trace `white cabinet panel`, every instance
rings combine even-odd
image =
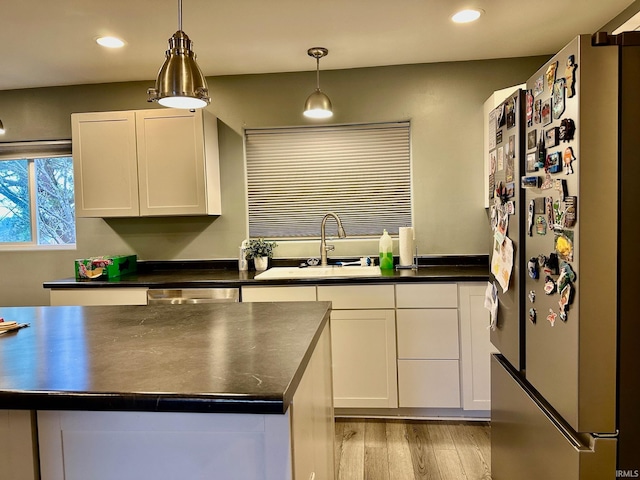
[[[265,286],[242,286],[242,301],[331,301],[333,306],[331,317],[332,329],[333,385],[335,406],[339,408],[394,408],[398,406],[417,408],[463,408],[467,410],[481,411],[489,409],[489,352],[493,350],[489,341],[487,312],[483,307],[484,284],[427,283],[421,284],[371,285]]]
[[[397,333],[398,359],[459,359],[458,309],[398,309],[396,313],[397,321]]]
[[[459,364],[457,360],[398,360],[398,367],[399,406],[414,408],[460,408]]]
[[[497,352],[490,341],[490,333],[488,327],[490,322],[489,313],[484,307],[484,297],[486,284],[460,284],[459,288],[460,298],[460,319],[462,352],[461,357],[463,404],[464,410],[490,410],[490,393],[491,389],[490,364],[491,353]]]
[[[0,480],[36,480],[40,478],[38,474],[38,459],[33,447],[36,440],[36,433],[35,416],[32,411],[12,410],[0,410],[0,466]]]
[[[396,306],[399,308],[457,308],[458,304],[457,291],[457,287],[456,283],[429,283],[425,284],[400,284],[396,285]]]
[[[335,407],[351,407],[355,408],[380,407],[393,408],[397,407],[397,388],[395,326],[395,315],[393,310],[363,310],[341,311],[333,310],[331,314],[334,402]]]
[[[72,289],[52,289],[50,292],[50,306],[84,306],[107,305],[147,305],[147,288],[94,288]]]
[[[332,301],[332,307],[334,310],[343,309],[391,309],[395,308],[394,293],[394,285],[353,285],[343,286],[318,286],[318,301]]]
[[[72,114],[72,127],[76,213],[77,217],[124,216],[138,216],[139,212],[135,113],[131,111]]]
[[[318,480],[323,479],[329,480],[334,478],[334,441],[335,437],[331,365],[331,345],[330,324],[327,324],[317,345],[301,382],[296,392],[291,407],[291,429],[293,453],[293,463],[294,479],[308,480],[314,478]]]
[[[217,126],[214,119],[206,118],[213,124],[208,128],[214,128],[212,134],[205,137],[205,129],[203,125],[203,113],[197,113],[172,109],[136,111],[136,127],[140,200],[140,212],[141,216],[169,215],[219,214],[219,179],[217,149]],[[208,211],[208,195],[216,191],[217,205],[215,211]],[[209,185],[211,192],[207,190],[206,175],[213,171],[217,179],[217,183]],[[211,154],[205,156],[205,143],[215,143],[214,159]]]
[[[260,286],[258,287],[246,286],[241,287],[242,297],[242,302],[267,302],[312,301],[316,301],[316,286],[291,286],[287,287],[273,286]]]
[[[289,415],[211,414],[191,413],[38,411],[38,430],[42,480],[78,480],[147,479],[209,479],[214,471],[220,478],[237,479],[253,478],[278,479],[291,479]]]

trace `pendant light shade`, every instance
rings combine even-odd
[[[191,109],[202,108],[208,105],[210,101],[206,80],[196,62],[196,55],[192,49],[192,42],[182,29],[182,0],[179,0],[179,29],[168,41],[169,47],[165,54],[166,58],[158,74],[154,88],[148,89],[148,101],[155,101],[164,106],[174,108]]]
[[[1,120],[0,121],[0,135],[6,134],[5,133],[5,129]]]
[[[316,89],[307,99],[305,103],[304,116],[311,118],[328,118],[333,115],[331,102],[328,96],[320,90],[319,77],[319,59],[327,55],[328,53],[328,49],[321,47],[313,47],[308,50],[308,55],[316,58],[317,67],[316,72]]]

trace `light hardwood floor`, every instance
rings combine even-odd
[[[336,419],[335,464],[336,471],[335,476],[336,480],[490,480],[490,427],[488,422],[426,421],[363,419]]]

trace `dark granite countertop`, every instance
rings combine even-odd
[[[237,303],[181,305],[80,307],[0,307],[0,316],[21,323],[30,323],[31,327],[0,335],[0,409],[162,411],[282,414],[287,410],[330,312],[330,302],[298,302],[294,303]]]
[[[254,279],[256,271],[238,272],[236,261],[184,261],[162,262],[138,262],[138,272],[110,280],[78,280],[70,278],[48,281],[43,283],[44,288],[92,288],[115,287],[144,287],[162,289],[228,287],[236,287],[244,285],[308,285],[357,283],[362,284],[376,283],[462,281],[480,281],[487,280],[489,271],[488,258],[484,256],[462,257],[456,256],[422,260],[417,270],[391,270],[378,277],[337,277],[258,280]],[[298,260],[277,260],[272,263],[276,266],[284,266],[297,265]]]

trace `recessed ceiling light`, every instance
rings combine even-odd
[[[479,9],[466,9],[458,12],[451,17],[455,23],[467,23],[475,21],[483,14],[483,10]]]
[[[114,37],[108,36],[100,37],[95,40],[100,45],[109,48],[119,48],[123,47],[125,43],[121,39]]]

